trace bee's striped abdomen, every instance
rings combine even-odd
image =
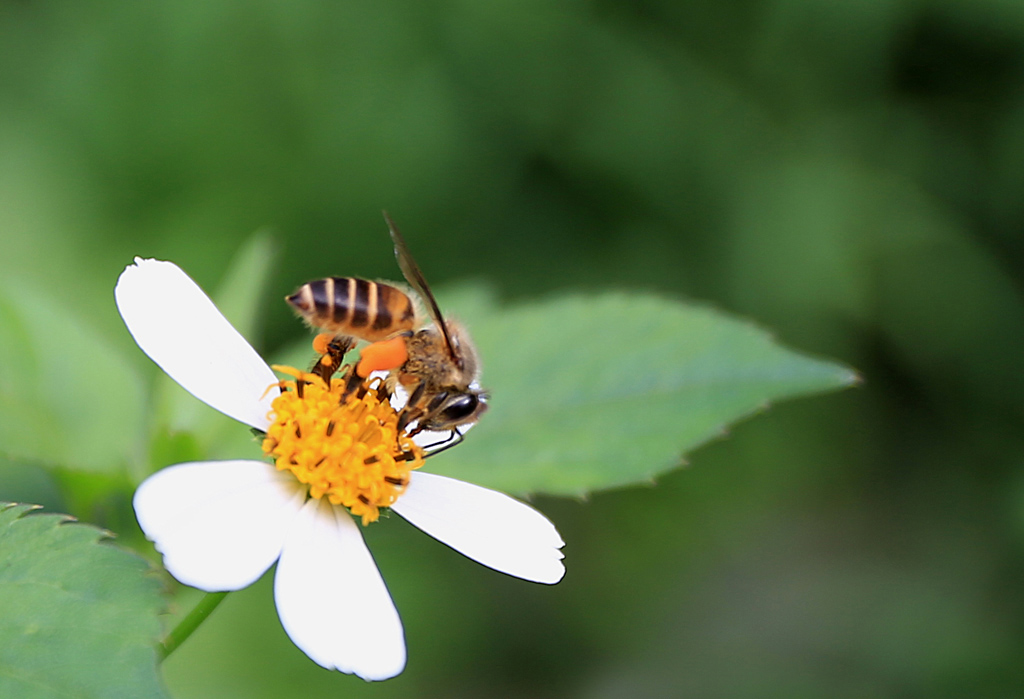
[[[311,325],[341,335],[348,335],[371,342],[375,342],[415,328],[415,309],[411,300],[404,292],[390,285],[356,278],[332,277],[307,283],[285,300]]]

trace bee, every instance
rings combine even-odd
[[[417,313],[413,301],[406,293],[392,285],[355,278],[330,277],[305,284],[285,300],[312,326],[322,329],[337,336],[347,336],[373,343],[411,331],[416,327]]]
[[[407,283],[427,308],[431,322],[422,328],[416,303],[404,290],[390,284],[355,278],[330,277],[305,284],[285,299],[308,324],[333,334],[321,353],[333,372],[343,355],[354,343],[350,338],[372,343],[362,350],[362,359],[348,378],[364,378],[377,369],[389,369],[387,384],[392,391],[399,384],[410,394],[398,418],[399,434],[415,421],[411,436],[423,431],[450,433],[440,449],[455,445],[463,438],[459,428],[477,421],[487,407],[487,393],[478,386],[480,368],[476,350],[465,328],[456,321],[444,318],[424,277],[392,219],[385,210],[384,217],[389,229],[398,263]]]

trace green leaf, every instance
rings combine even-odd
[[[7,279],[0,283],[0,453],[11,459],[94,472],[123,472],[128,464],[137,463],[144,429],[142,381],[116,349],[76,316],[70,308],[41,289]]]
[[[591,491],[646,481],[681,464],[684,453],[723,433],[730,423],[767,407],[772,401],[850,386],[858,377],[847,367],[805,356],[781,347],[763,330],[710,309],[642,295],[606,294],[598,296],[570,296],[500,311],[480,303],[451,306],[468,322],[484,363],[483,385],[491,391],[490,408],[462,445],[431,459],[427,469],[509,492],[581,496]]]
[[[157,617],[163,605],[158,582],[145,560],[105,542],[106,533],[91,526],[71,522],[67,516],[44,514],[24,515],[35,506],[0,503],[0,697],[165,697],[157,669],[155,646],[161,628]]]

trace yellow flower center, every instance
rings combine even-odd
[[[380,508],[392,505],[408,485],[411,471],[423,465],[423,451],[406,433],[398,434],[397,416],[379,379],[364,381],[346,394],[346,380],[332,379],[329,385],[318,375],[301,372],[290,367],[274,366],[274,370],[294,376],[296,380],[280,382],[282,393],[272,403],[271,424],[261,447],[275,462],[278,469],[291,471],[300,482],[309,485],[309,495],[314,498],[327,497],[332,504],[345,506],[365,524],[378,520]]]

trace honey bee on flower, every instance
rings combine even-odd
[[[424,431],[449,433],[443,449],[462,441],[463,430],[474,424],[486,410],[487,394],[479,385],[479,363],[476,350],[467,330],[459,322],[444,318],[424,276],[397,227],[388,214],[383,212],[394,245],[396,258],[407,282],[428,310],[431,322],[425,325],[420,319],[416,304],[406,292],[391,284],[350,277],[329,277],[304,284],[285,300],[312,326],[329,331],[317,339],[318,352],[324,355],[318,368],[330,374],[356,339],[373,343],[362,350],[359,363],[351,368],[350,378],[357,381],[378,370],[388,371],[388,388],[393,391],[399,385],[411,392],[400,411],[398,429],[402,431],[411,426],[410,437]]]
[[[466,556],[496,570],[531,581],[552,584],[563,578],[562,540],[552,523],[534,509],[500,492],[422,471],[424,450],[400,419],[404,408],[376,376],[338,378],[281,367],[288,379],[281,381],[199,287],[174,263],[137,258],[120,276],[115,290],[116,306],[139,347],[174,380],[201,401],[266,435],[261,444],[269,460],[208,461],[172,465],[150,476],[137,489],[133,503],[140,526],[162,555],[167,570],[182,583],[210,592],[236,590],[252,584],[277,561],[274,586],[275,602],[282,625],[293,642],[320,666],[380,681],[401,673],[406,661],[404,634],[398,612],[360,532],[360,523],[370,525],[384,507]]]

